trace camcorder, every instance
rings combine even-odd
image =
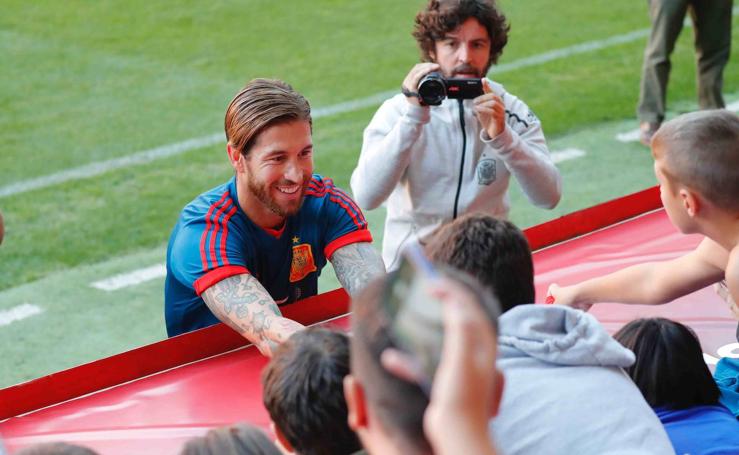
[[[421,246],[412,244],[403,251],[399,268],[389,275],[390,282],[383,300],[383,304],[386,315],[389,319],[390,338],[394,345],[411,356],[416,365],[424,374],[419,384],[426,393],[430,393],[431,383],[440,359],[443,342],[442,302],[429,292],[430,285],[441,277],[434,266],[425,256]]]
[[[422,104],[432,106],[440,105],[445,98],[456,99],[473,99],[483,94],[483,87],[481,79],[473,78],[444,78],[439,72],[431,72],[422,78],[418,85],[417,93]]]

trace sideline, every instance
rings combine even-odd
[[[92,163],[39,177],[23,180],[0,187],[0,198],[7,197],[72,181],[98,176],[117,169],[143,164],[181,154],[191,150],[207,147],[225,142],[224,134],[221,132],[212,134],[133,153],[119,158]],[[490,71],[494,75],[537,65],[638,40],[648,36],[650,29],[642,29],[620,35],[616,35],[605,39],[591,41],[546,52],[495,66]],[[396,94],[398,90],[392,90],[370,96],[316,109],[312,112],[314,119],[324,118],[355,111],[380,104],[384,100]],[[739,11],[739,6],[732,11],[735,16]]]

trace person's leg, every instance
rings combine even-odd
[[[698,98],[700,109],[723,108],[725,104],[722,94],[723,76],[723,71],[729,59],[731,42],[732,10],[733,0],[693,0],[690,10],[690,14],[693,20],[696,52]]]
[[[643,123],[658,125],[663,121],[665,114],[666,91],[670,69],[670,56],[682,28],[689,0],[648,0],[649,12],[652,25],[651,32],[644,56],[639,102],[637,110],[639,120]]]

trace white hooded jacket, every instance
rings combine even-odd
[[[661,454],[675,454],[662,425],[635,385],[622,368],[632,365],[635,361],[634,354],[614,340],[594,317],[582,311],[555,305],[520,305],[506,312],[499,318],[499,344],[498,365],[506,376],[501,408],[491,427],[500,452],[508,455],[523,454]]]
[[[561,177],[550,156],[539,120],[521,100],[506,92],[500,84],[489,81],[492,90],[502,98],[506,111],[506,129],[493,139],[488,138],[474,113],[472,100],[465,100],[461,119],[458,100],[446,99],[440,106],[424,107],[411,105],[401,93],[383,103],[364,132],[361,155],[351,178],[351,185],[355,201],[364,209],[374,209],[387,199],[387,214],[383,244],[383,258],[387,267],[392,270],[397,264],[397,254],[405,243],[424,236],[442,223],[464,213],[479,210],[500,218],[506,218],[509,211],[508,187],[511,174],[518,181],[529,200],[538,207],[553,208],[561,197]]]

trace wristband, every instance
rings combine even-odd
[[[416,92],[412,92],[407,89],[403,86],[401,86],[401,91],[404,96],[408,97],[412,97],[419,98],[419,94]]]

